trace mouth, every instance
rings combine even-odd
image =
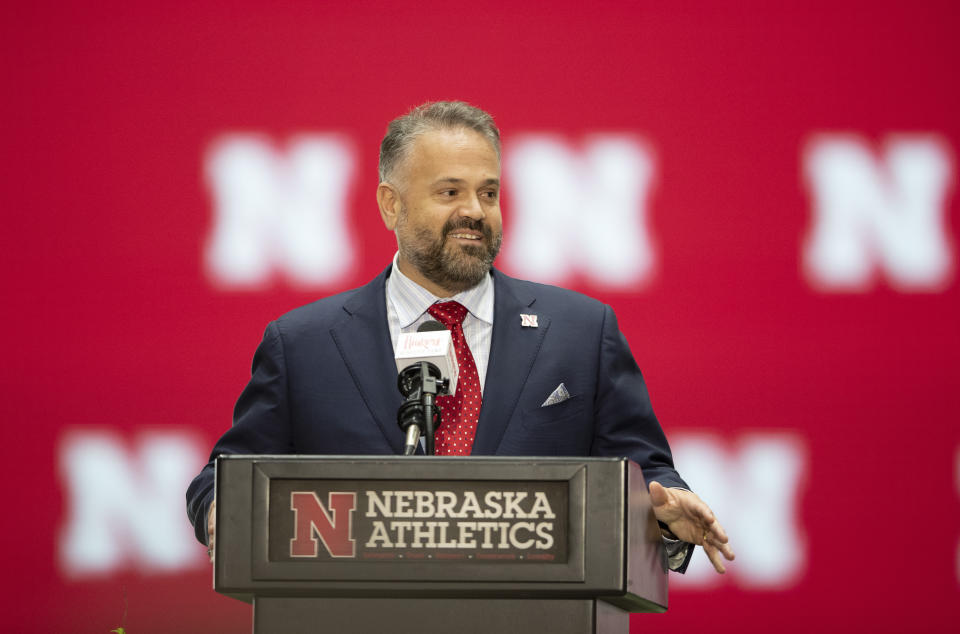
[[[455,231],[448,234],[448,237],[453,239],[460,240],[468,242],[481,241],[483,237],[482,234],[473,232],[464,231],[460,230],[461,231]]]

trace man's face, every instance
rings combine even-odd
[[[397,218],[396,231],[400,255],[399,264],[405,274],[438,295],[454,294],[476,285],[488,273],[502,242],[502,223],[499,202],[500,165],[495,149],[481,134],[469,129],[429,131],[416,138],[403,161],[397,168],[400,208]]]

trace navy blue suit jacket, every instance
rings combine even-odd
[[[495,303],[492,343],[473,455],[555,456],[626,456],[639,464],[647,481],[655,480],[666,486],[687,487],[674,469],[668,443],[653,412],[643,378],[609,306],[570,290],[513,279],[494,269]],[[187,506],[198,539],[205,543],[207,511],[213,498],[213,459],[222,453],[382,455],[401,455],[404,437],[395,419],[402,398],[396,386],[397,372],[387,323],[385,283],[390,267],[367,285],[297,308],[269,324],[254,357],[251,380],[237,401],[233,425],[217,442],[208,464],[187,489]],[[540,406],[562,382],[572,397],[556,405]],[[521,327],[520,313],[538,315],[538,327]]]

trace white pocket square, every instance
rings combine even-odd
[[[540,407],[544,407],[560,403],[570,398],[571,396],[564,384],[565,383],[560,383],[550,395],[543,403]]]

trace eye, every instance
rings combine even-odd
[[[498,191],[494,190],[489,190],[481,193],[481,195],[489,200],[496,200],[498,197]]]

